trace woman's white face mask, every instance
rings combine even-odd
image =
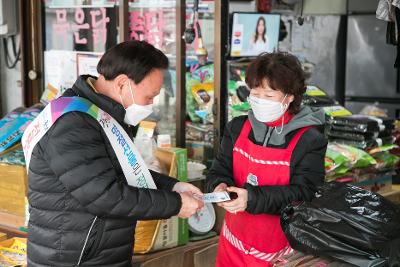
[[[131,84],[129,81],[129,88],[131,95],[133,103],[133,104],[126,108],[126,113],[124,118],[124,122],[127,124],[134,126],[138,125],[141,121],[148,117],[153,111],[153,104],[145,105],[141,105],[135,104],[135,102],[131,86]],[[123,100],[121,95],[120,94],[121,102],[123,105]]]
[[[252,109],[255,117],[258,121],[266,123],[275,121],[282,117],[288,108],[289,104],[283,104],[287,96],[286,94],[285,96],[281,102],[279,102],[271,100],[259,98],[255,96],[251,95],[248,97],[248,101],[251,106]]]

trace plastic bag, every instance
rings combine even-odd
[[[331,98],[330,98],[326,92],[321,89],[317,87],[312,85],[308,85],[306,89],[306,91],[303,96],[302,103],[305,105],[321,107],[324,106],[331,106],[335,104],[335,101]]]
[[[329,140],[331,142],[351,146],[360,149],[364,150],[367,149],[372,149],[380,146],[385,145],[393,144],[394,140],[394,138],[390,136],[391,137],[380,138],[376,138],[371,140],[363,141],[358,141],[350,140],[335,138],[330,137]]]
[[[378,106],[380,104],[376,103],[373,105],[366,105],[360,112],[360,114],[370,116],[387,117],[387,113],[388,113],[387,109],[383,109]]]
[[[24,166],[26,165],[23,151],[21,147],[14,149],[12,149],[3,155],[0,156],[0,163],[12,165],[19,165]]]
[[[388,144],[390,145],[386,145],[380,146],[376,148],[369,150],[368,153],[372,155],[377,153],[390,151],[391,150],[397,148],[398,146],[394,144]]]
[[[327,155],[330,155],[333,153],[339,154],[347,159],[345,164],[350,168],[363,168],[376,164],[376,163],[375,159],[366,152],[362,150],[358,149],[354,147],[342,144],[333,143],[329,143],[328,146],[327,151]],[[329,150],[329,154],[328,153]]]
[[[350,169],[349,164],[350,166],[350,159],[337,151],[336,151],[329,146],[328,146],[325,157],[325,169],[327,174],[334,172],[335,176],[337,174],[344,174]]]
[[[367,141],[372,140],[378,137],[379,133],[377,132],[368,132],[362,133],[343,131],[338,131],[331,128],[333,127],[327,126],[326,129],[326,134],[330,137],[343,139],[357,141]]]
[[[334,105],[332,106],[326,106],[322,108],[324,109],[327,119],[328,117],[327,121],[328,123],[332,121],[336,118],[340,118],[344,117],[345,118],[351,115],[352,115],[352,113],[341,105]]]
[[[18,238],[13,238],[0,242],[0,266],[4,267],[25,266],[27,263],[27,243],[26,239]]]
[[[20,107],[13,110],[4,116],[0,121],[0,128],[5,124],[19,117],[21,113],[25,111],[25,109],[24,107]]]
[[[352,116],[336,117],[332,117],[328,118],[327,123],[329,125],[335,130],[366,133],[367,132],[373,133],[380,132],[390,129],[394,129],[394,121],[393,119],[373,117],[372,116],[356,115],[350,115]]]
[[[43,108],[42,104],[37,104],[27,109],[16,118],[5,123],[0,129],[0,153],[6,150],[14,145],[19,142],[25,130],[28,126],[39,114]]]
[[[377,169],[387,169],[394,168],[400,161],[400,157],[392,154],[386,151],[385,152],[375,153],[373,156],[376,161],[377,161],[376,168]]]
[[[139,138],[135,138],[134,143],[141,155],[147,167],[151,170],[161,173],[165,172],[165,171],[157,158],[154,153],[157,148],[156,142],[155,142],[154,138],[149,138],[144,136]]]
[[[382,196],[354,186],[337,183],[327,183],[321,187],[316,198],[310,202],[304,202],[290,205],[284,209],[281,215],[281,225],[292,248],[304,253],[330,257],[356,265],[368,267],[377,266],[397,266],[400,246],[394,246],[400,238],[400,208]]]

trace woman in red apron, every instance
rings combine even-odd
[[[252,108],[248,115],[235,118],[226,127],[219,154],[214,161],[207,179],[207,191],[228,191],[237,193],[237,199],[218,204],[227,211],[221,233],[216,263],[217,267],[270,266],[271,261],[292,251],[281,228],[279,214],[282,208],[293,201],[311,200],[315,193],[317,185],[324,181],[324,158],[327,142],[318,129],[324,125],[324,111],[300,106],[304,90],[304,75],[299,62],[294,56],[284,53],[273,53],[263,54],[250,64],[246,74],[246,82],[250,90],[248,101]]]

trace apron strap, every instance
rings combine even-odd
[[[303,134],[311,128],[312,128],[312,126],[309,126],[299,129],[293,138],[292,139],[290,143],[287,148],[288,151],[293,152],[296,146]]]

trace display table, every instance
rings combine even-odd
[[[202,241],[190,242],[186,245],[157,252],[141,255],[133,255],[133,266],[136,267],[160,267],[158,266],[167,267],[210,267],[214,266],[214,262],[216,255],[217,249],[218,237],[213,237]]]
[[[137,267],[154,267],[158,266],[167,267],[210,267],[214,266],[214,260],[216,256],[218,239],[218,236],[199,241],[194,242],[190,242],[186,245],[152,253],[140,255],[134,255],[132,261],[132,266]],[[0,224],[0,231],[7,234],[8,238],[15,237],[20,237],[27,238],[28,233],[12,227],[5,226]]]
[[[396,188],[397,189],[392,189],[388,191],[381,193],[382,196],[394,202],[395,203],[400,204],[400,190]]]

